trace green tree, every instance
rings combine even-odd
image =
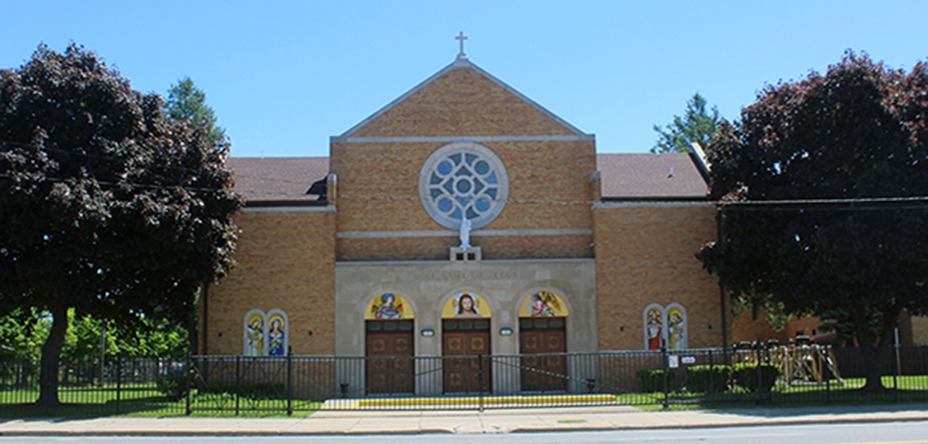
[[[62,55],[41,44],[30,60],[20,68],[0,71],[0,313],[13,313],[18,310],[47,313],[48,336],[41,348],[39,403],[58,404],[58,364],[65,341],[69,309],[78,320],[88,314],[114,322],[118,328],[132,329],[154,315],[185,324],[194,311],[194,294],[202,284],[221,278],[230,266],[237,231],[230,218],[241,206],[241,199],[231,191],[231,174],[223,165],[229,149],[228,141],[210,142],[206,127],[168,118],[159,95],[141,95],[94,53],[71,43]]]
[[[916,315],[928,313],[928,221],[928,124],[928,66],[919,62],[910,73],[891,69],[848,51],[840,63],[829,67],[825,75],[814,73],[799,81],[769,86],[759,93],[756,103],[742,110],[740,123],[723,125],[709,150],[711,195],[720,200],[721,239],[703,247],[698,256],[710,271],[716,273],[734,298],[782,307],[786,313],[813,314],[825,319],[843,312],[842,318],[851,321],[866,367],[866,389],[882,389],[879,366],[903,308]]]
[[[20,308],[0,318],[0,359],[36,364],[40,356],[39,349],[47,337],[48,333],[47,324],[37,312]]]
[[[652,153],[682,152],[689,152],[693,143],[697,143],[705,149],[713,136],[717,133],[720,119],[717,107],[713,106],[710,114],[706,109],[707,101],[697,92],[687,103],[684,117],[674,115],[673,122],[663,127],[657,125],[653,126],[654,131],[658,133],[659,137],[654,147],[650,148]]]
[[[225,129],[217,125],[217,119],[212,108],[206,105],[206,93],[196,87],[190,78],[186,77],[170,88],[167,101],[167,107],[170,118],[178,120],[188,120],[196,124],[206,126],[209,140],[213,142],[220,142],[226,138]]]

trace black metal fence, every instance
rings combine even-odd
[[[5,417],[122,414],[171,416],[188,414],[217,415],[288,414],[326,410],[469,410],[604,405],[655,405],[744,403],[774,405],[806,405],[844,403],[928,402],[928,347],[897,347],[880,356],[882,390],[864,392],[865,374],[859,349],[806,346],[737,349],[701,349],[651,352],[645,351],[437,357],[342,357],[316,356],[254,357],[238,356],[192,356],[183,362],[156,359],[112,360],[102,365],[61,365],[60,406],[38,405],[38,368],[22,363],[0,363],[0,414]]]
[[[89,417],[116,414],[184,414],[183,397],[168,398],[159,387],[159,382],[163,385],[172,378],[178,380],[185,374],[186,362],[169,359],[153,358],[115,358],[103,362],[102,366],[97,362],[64,362],[59,366],[58,405],[39,403],[39,364],[30,362],[0,361],[0,417],[55,416]]]

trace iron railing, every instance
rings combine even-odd
[[[162,415],[206,414],[210,415],[285,414],[323,410],[470,410],[609,405],[648,405],[749,403],[771,405],[804,405],[846,403],[928,402],[928,347],[894,347],[879,356],[882,390],[864,391],[865,373],[859,349],[809,346],[574,353],[424,357],[345,357],[288,355],[283,357],[191,356],[185,361],[161,359],[121,359],[85,364],[62,363],[59,377],[61,406],[35,404],[39,396],[37,365],[19,362],[0,362],[0,416],[96,416],[109,414]]]

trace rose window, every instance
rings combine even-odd
[[[508,179],[505,168],[499,158],[487,148],[479,144],[468,142],[455,142],[438,149],[428,159],[422,169],[419,182],[420,198],[425,208],[432,217],[444,226],[455,229],[459,228],[465,215],[474,228],[487,224],[502,210],[508,195]]]

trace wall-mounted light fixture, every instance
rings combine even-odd
[[[504,327],[499,330],[499,334],[502,336],[509,336],[513,334],[513,330],[511,328],[507,327]]]
[[[433,329],[427,328],[421,330],[421,335],[424,337],[430,337],[434,336],[435,333]]]

